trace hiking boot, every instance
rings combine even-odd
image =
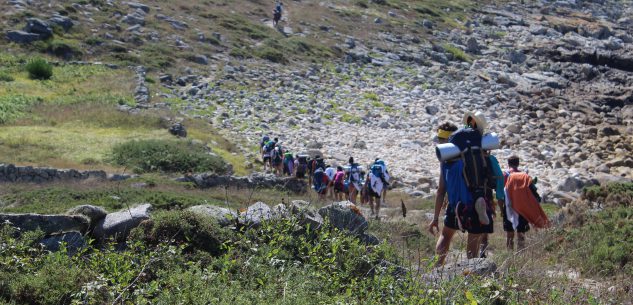
[[[488,225],[490,222],[490,220],[487,214],[486,207],[486,203],[484,199],[480,197],[480,198],[476,200],[475,205],[475,209],[477,213],[480,223],[484,225]]]

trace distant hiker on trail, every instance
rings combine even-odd
[[[273,26],[277,26],[281,18],[283,10],[283,3],[281,2],[277,2],[273,11]]]
[[[525,248],[525,232],[529,231],[531,223],[538,228],[546,228],[550,226],[549,221],[539,202],[541,198],[536,191],[535,182],[527,173],[522,172],[518,169],[520,161],[518,156],[511,156],[508,160],[508,164],[509,170],[504,173],[505,183],[505,203],[502,209],[504,231],[506,231],[506,245],[508,249],[514,249],[514,232],[517,231],[517,245],[519,249]]]
[[[334,177],[336,173],[336,168],[331,165],[327,165],[324,171],[326,175],[327,175],[329,180],[328,189],[327,193],[328,193],[329,198],[334,199],[335,195],[334,188]]]
[[[362,183],[360,175],[360,168],[358,164],[354,162],[354,158],[350,157],[348,161],[349,165],[349,171],[348,175],[347,180],[349,187],[349,201],[356,204],[356,198],[361,189],[361,183]]]
[[[309,160],[308,164],[309,178],[309,183],[312,184],[312,180],[315,172],[320,167],[323,171],[326,168],[323,160],[320,155],[316,155],[314,159]]]
[[[298,178],[303,179],[308,171],[308,156],[306,155],[296,155],[295,162],[295,177]]]
[[[275,147],[271,155],[272,168],[273,168],[275,175],[279,176],[283,174],[283,152],[280,146],[275,146]]]
[[[313,186],[315,191],[317,192],[319,200],[323,201],[326,199],[327,187],[329,183],[329,180],[323,169],[319,166],[315,171],[313,175]]]
[[[381,180],[384,186],[381,193],[381,203],[385,203],[386,199],[386,195],[388,186],[389,186],[390,176],[385,163],[382,159],[376,158],[374,162],[370,168],[371,172]]]
[[[383,182],[383,181],[380,177],[376,175],[375,171],[369,171],[368,175],[369,185],[367,190],[369,197],[369,202],[371,210],[371,214],[377,221],[379,218],[379,214],[381,202],[381,194],[383,193],[383,189],[387,186]]]
[[[273,168],[271,160],[272,153],[275,147],[275,142],[268,139],[262,147],[262,158],[264,166],[264,171],[267,171],[268,169],[273,170]]]
[[[336,200],[339,201],[343,201],[344,199],[344,194],[346,194],[347,193],[345,189],[345,172],[342,166],[337,166],[336,172],[333,178],[332,183],[335,194]]]
[[[286,151],[285,153],[284,151],[283,169],[283,173],[288,176],[293,176],[295,168],[294,167],[295,161],[292,152]]]

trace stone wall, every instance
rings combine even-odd
[[[191,182],[200,188],[208,188],[221,186],[252,189],[253,188],[271,188],[289,191],[295,193],[305,193],[309,189],[306,180],[289,177],[277,177],[273,175],[259,175],[255,174],[248,177],[225,176],[214,174],[204,174],[192,175],[179,178],[176,180],[183,182]]]
[[[89,179],[102,180],[104,181],[109,180],[111,181],[124,180],[131,177],[130,175],[109,175],[104,171],[97,170],[93,171],[80,171],[73,169],[40,168],[28,166],[16,166],[12,164],[0,164],[0,182],[14,182],[37,183],[46,183],[60,181],[77,181]]]

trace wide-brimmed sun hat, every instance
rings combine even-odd
[[[464,114],[462,121],[464,125],[467,125],[469,116],[471,118],[475,121],[478,130],[483,134],[488,126],[487,122],[483,113],[479,111],[473,114],[472,112],[468,111]]]

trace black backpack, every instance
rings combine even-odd
[[[471,192],[475,192],[477,190],[483,190],[490,185],[492,185],[491,180],[494,181],[489,159],[484,155],[484,151],[481,146],[482,135],[478,130],[467,127],[454,132],[449,139],[449,142],[457,146],[461,152],[461,158],[463,161],[463,177],[468,188]]]

